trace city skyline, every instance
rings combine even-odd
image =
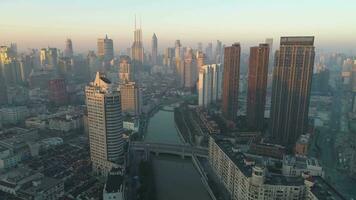
[[[195,47],[199,41],[205,45],[218,39],[227,45],[237,41],[241,43],[242,50],[248,52],[248,48],[254,44],[263,42],[266,37],[273,37],[278,44],[279,35],[315,35],[318,39],[315,45],[319,50],[329,51],[333,50],[349,52],[356,46],[356,41],[352,38],[356,31],[355,27],[349,26],[356,17],[352,9],[356,3],[348,0],[341,4],[335,0],[330,1],[326,4],[320,0],[311,2],[305,1],[298,2],[274,0],[267,3],[259,0],[254,2],[228,1],[222,4],[215,0],[205,1],[204,11],[196,16],[196,9],[180,9],[188,5],[188,1],[173,2],[157,1],[153,3],[140,0],[119,3],[111,0],[103,2],[93,1],[83,3],[79,0],[73,1],[64,0],[59,2],[42,2],[38,0],[26,1],[16,0],[18,1],[4,1],[0,3],[5,9],[0,13],[0,17],[10,19],[0,23],[0,43],[8,43],[15,42],[19,44],[19,50],[25,50],[29,48],[40,48],[49,46],[64,49],[64,42],[66,38],[72,38],[74,51],[85,53],[90,49],[96,49],[96,40],[106,34],[114,40],[114,49],[122,51],[131,46],[133,40],[134,20],[135,14],[142,22],[144,49],[150,49],[151,36],[155,32],[160,41],[159,52],[163,52],[164,47],[173,46],[176,39],[181,39],[183,46]],[[14,10],[23,13],[22,15],[11,15]],[[302,9],[303,13],[297,13],[292,11]],[[213,15],[209,13],[218,13],[219,9],[224,13]],[[60,15],[52,15],[54,11],[61,13]],[[264,16],[262,24],[260,16]]]

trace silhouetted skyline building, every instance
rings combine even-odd
[[[158,40],[156,34],[154,33],[152,37],[152,48],[151,55],[152,65],[156,65],[159,63],[157,62],[158,56]]]
[[[65,42],[65,44],[64,57],[72,58],[73,56],[73,49],[72,40],[68,38]]]
[[[239,79],[240,73],[239,75],[240,69],[240,61],[241,47],[239,43],[235,43],[231,46],[225,47],[224,54],[224,73],[223,84],[222,109],[223,115],[227,120],[235,121],[237,116],[238,106]]]
[[[250,50],[248,77],[247,112],[246,111],[247,117],[247,123],[249,128],[256,130],[262,130],[264,122],[264,115],[266,99],[267,80],[269,60],[269,49],[270,49],[268,44],[260,44],[259,46],[251,47]]]
[[[216,41],[215,54],[214,56],[215,62],[216,63],[218,64],[224,62],[222,61],[223,57],[223,51],[224,51],[223,49],[222,42],[218,40]]]
[[[275,55],[275,66],[273,72],[273,81],[271,105],[271,119],[270,132],[273,140],[277,143],[285,146],[290,149],[294,146],[299,136],[307,131],[308,125],[308,114],[312,77],[315,53],[314,40],[314,36],[300,37],[281,37],[280,44],[280,48]]]

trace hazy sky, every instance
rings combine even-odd
[[[64,48],[64,40],[68,37],[73,40],[74,50],[83,52],[89,49],[96,49],[96,39],[107,34],[114,40],[115,49],[125,49],[131,44],[133,37],[134,15],[141,16],[144,42],[146,49],[150,49],[150,43],[153,32],[157,34],[160,49],[169,46],[174,46],[174,39],[180,39],[183,45],[196,46],[197,42],[205,43],[212,41],[221,40],[226,44],[230,44],[236,41],[240,42],[245,48],[263,41],[267,37],[273,37],[276,44],[281,35],[316,35],[316,46],[320,49],[329,49],[334,48],[345,51],[356,50],[356,0],[0,0],[0,45],[16,42],[20,49],[54,46],[60,48]]]

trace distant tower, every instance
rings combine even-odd
[[[218,63],[222,63],[223,49],[222,42],[218,40],[217,41],[215,49],[215,56],[214,54],[215,63],[220,64]]]
[[[212,94],[213,78],[213,74],[211,66],[207,65],[204,65],[203,67],[202,65],[199,71],[199,77],[197,89],[198,91],[198,102],[199,106],[206,107],[210,106],[209,105],[212,101]]]
[[[50,94],[50,95],[49,99],[52,100],[50,101],[57,105],[63,105],[67,104],[68,99],[68,95],[67,93],[65,79],[61,78],[50,79],[48,86]]]
[[[86,96],[86,102],[88,114],[89,141],[90,145],[90,154],[93,170],[98,173],[105,175],[114,167],[122,166],[123,160],[124,148],[123,150],[124,143],[122,135],[123,133],[123,129],[121,107],[121,98],[117,87],[114,86],[104,75],[97,72],[95,80],[88,85],[85,90]]]
[[[7,86],[21,83],[22,79],[21,76],[21,70],[19,61],[17,60],[16,53],[13,47],[1,46],[0,47],[0,70],[2,74],[2,77],[4,81]]]
[[[265,43],[269,45],[269,71],[272,72],[273,70],[273,58],[274,54],[273,49],[273,38],[266,38]]]
[[[281,37],[280,44],[280,48],[275,55],[275,66],[273,70],[273,81],[271,105],[271,121],[270,132],[275,142],[288,147],[290,150],[295,144],[297,138],[307,130],[308,124],[308,112],[310,97],[311,85],[315,54],[314,37]]]
[[[267,81],[269,58],[269,49],[270,49],[268,44],[260,44],[259,46],[251,47],[250,50],[249,66],[248,75],[248,84],[247,107],[247,117],[248,127],[252,128],[255,130],[260,130],[263,128],[264,120],[264,116],[266,96]]]
[[[58,52],[57,48],[51,48],[47,47],[49,48],[42,48],[40,52],[40,63],[43,68],[48,69],[56,69],[58,64]]]
[[[141,110],[142,104],[141,106],[142,100],[142,98],[141,91],[138,85],[134,82],[127,82],[125,83],[120,85],[121,100],[122,110],[123,113],[128,113],[132,115],[136,115],[137,116],[141,114]]]
[[[197,45],[197,50],[199,51],[203,51],[203,45],[200,41]]]
[[[225,47],[224,58],[224,75],[223,86],[222,107],[222,111],[225,118],[231,121],[235,121],[237,116],[238,106],[238,99],[240,68],[240,60],[241,48],[239,43],[236,43],[231,46]]]
[[[133,61],[135,65],[142,65],[144,60],[144,52],[142,39],[142,35],[141,22],[140,24],[140,28],[137,28],[136,25],[136,16],[135,18],[135,24],[134,37],[134,41],[132,45],[131,50],[132,61]]]
[[[194,58],[193,51],[191,48],[187,48],[184,58],[184,87],[188,89],[193,89],[195,86],[197,79],[197,69]]]
[[[196,55],[197,65],[197,71],[199,72],[202,66],[204,66],[206,63],[206,56],[203,52],[199,51],[198,51]]]
[[[180,40],[176,40],[175,43],[175,62],[176,72],[180,81],[180,82],[183,86],[184,82],[184,69],[182,55],[182,50]]]
[[[119,79],[121,83],[125,83],[127,82],[134,81],[134,79],[133,74],[134,76],[133,70],[133,66],[131,64],[131,60],[129,56],[120,56],[119,71]]]
[[[213,47],[212,43],[208,43],[207,47],[206,48],[205,55],[206,53],[206,59],[208,62],[212,62],[213,60]]]
[[[70,58],[73,57],[73,52],[72,41],[71,39],[67,39],[65,43],[64,57]]]
[[[152,37],[152,53],[151,51],[152,55],[152,65],[157,65],[158,48],[158,42],[156,34],[154,33]]]
[[[97,42],[97,56],[101,58],[106,62],[110,62],[114,57],[113,40],[108,38],[107,34],[105,37],[106,38],[99,38]]]

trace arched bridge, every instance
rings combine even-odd
[[[158,154],[162,153],[167,154],[172,154],[182,156],[183,158],[186,156],[192,156],[203,157],[207,158],[208,156],[208,148],[200,147],[196,147],[186,144],[175,144],[157,143],[145,142],[133,141],[135,142],[130,142],[130,150],[137,151],[144,151],[147,153],[154,153]]]

